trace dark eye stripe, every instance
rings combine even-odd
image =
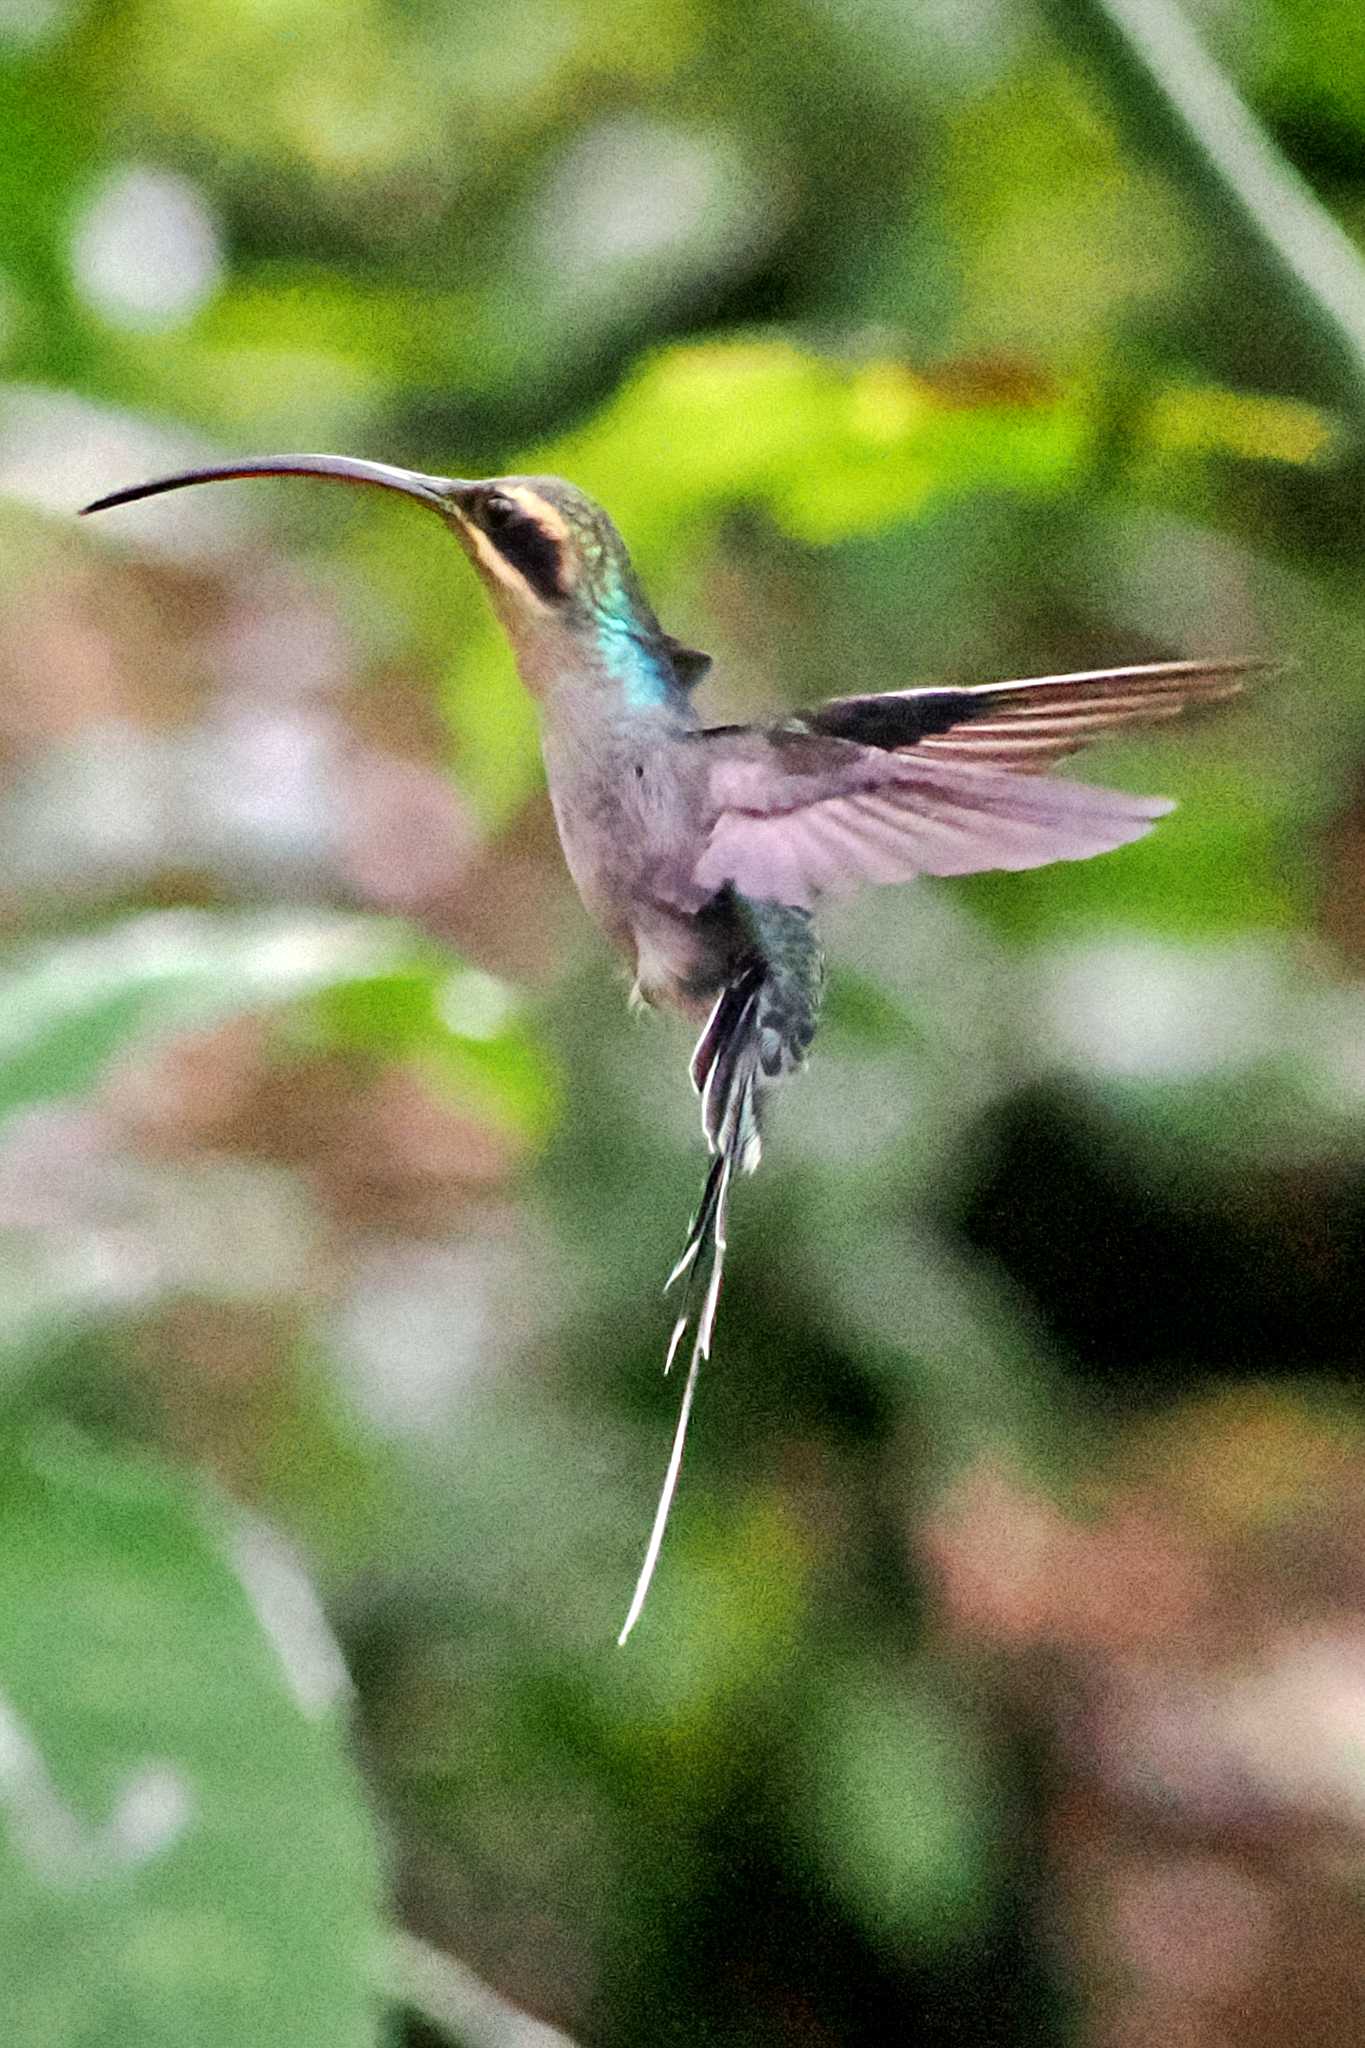
[[[500,509],[496,517],[484,523],[484,529],[490,542],[507,563],[522,576],[536,594],[546,602],[555,602],[566,595],[561,580],[562,559],[560,545],[530,515],[518,514],[509,518],[506,510]],[[501,499],[496,502],[500,508],[508,506],[509,500]]]

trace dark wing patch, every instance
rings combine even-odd
[[[802,723],[811,731],[896,753],[913,748],[924,759],[1029,772],[1044,770],[1089,743],[1126,726],[1164,721],[1191,709],[1219,703],[1240,693],[1247,675],[1269,665],[1258,661],[1197,660],[1150,664],[994,684],[970,689],[933,688],[833,700],[801,713]]]
[[[798,714],[802,725],[815,733],[881,749],[894,750],[915,746],[929,736],[944,733],[978,715],[973,692],[965,689],[926,688],[910,691],[831,700]]]

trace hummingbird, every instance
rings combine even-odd
[[[765,1099],[773,1087],[804,1064],[817,1027],[825,970],[812,915],[817,903],[862,886],[1084,859],[1141,839],[1174,804],[1044,774],[1072,752],[1119,729],[1161,720],[1235,696],[1254,660],[1181,659],[965,687],[933,686],[841,695],[764,724],[702,724],[692,696],[711,659],[665,631],[644,592],[622,538],[605,510],[558,477],[519,474],[466,481],[335,455],[284,453],[184,471],[107,494],[83,509],[90,514],[193,484],[258,477],[307,476],[394,490],[437,514],[454,534],[483,585],[539,712],[546,779],[566,863],[585,906],[630,965],[635,1001],[676,1010],[702,1026],[690,1064],[711,1164],[684,1246],[667,1284],[683,1287],[664,1370],[690,1338],[688,1362],[663,1487],[619,1643],[627,1640],[646,1602],[676,1490],[700,1367],[710,1354],[722,1281],[733,1183],[760,1163]]]

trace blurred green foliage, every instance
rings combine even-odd
[[[6,1830],[4,1849],[7,2038],[17,2044],[106,2039],[164,2043],[257,2038],[358,2045],[374,2039],[377,2003],[367,1953],[374,1943],[379,1861],[354,1772],[339,1754],[336,1720],[344,1678],[307,1582],[273,1537],[141,1458],[113,1457],[60,1431],[35,1425],[7,1429],[3,1518]]]
[[[475,1978],[586,2042],[1116,2039],[1068,1871],[1054,1778],[1101,1771],[1097,1726],[1063,1710],[1055,1776],[1034,1769],[995,1651],[1070,1642],[1026,1574],[1053,1522],[1023,1492],[1096,1503],[1141,1416],[1220,1379],[1291,1387],[1265,1414],[1200,1409],[1204,1462],[1276,1506],[1322,1492],[1354,1427],[1365,1206],[1364,384],[1333,289],[1365,229],[1365,49],[1351,8],[1280,0],[1196,15],[1214,84],[1269,124],[1269,160],[1324,230],[1290,265],[1111,9],[808,0],[527,0],[519,7],[0,0],[0,1330],[6,1456],[0,1491],[0,2037],[16,2043],[513,2042],[516,2021]],[[659,1293],[701,1164],[679,1032],[638,1022],[569,897],[540,792],[534,715],[448,538],[383,496],[253,484],[134,508],[79,530],[78,503],[186,460],[327,446],[447,473],[563,472],[613,511],[669,627],[719,657],[706,704],[725,719],[824,694],[1215,650],[1290,655],[1298,666],[1228,717],[1112,749],[1095,773],[1182,799],[1161,832],[1110,860],[869,899],[829,918],[834,980],[817,1063],[775,1118],[766,1172],[738,1206],[723,1328],[655,1595],[627,1655],[613,1648],[671,1425]],[[1200,1531],[1233,1522],[1226,1485],[1198,1505],[1175,1443],[1152,1455]],[[339,1671],[311,1579],[350,1668],[364,1798],[338,1726]],[[1116,1640],[1093,1587],[1070,1602],[1081,1651]],[[384,1949],[400,1920],[429,1946]]]

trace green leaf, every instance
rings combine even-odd
[[[814,1850],[835,1885],[870,1929],[899,1941],[909,1934],[932,1946],[950,1940],[976,1918],[989,1891],[993,1789],[985,1776],[985,1763],[964,1720],[927,1668],[894,1673],[859,1660],[838,1672],[809,1724],[813,1739],[808,1748],[809,1798],[803,1813]]]
[[[557,1093],[545,1058],[515,1022],[515,999],[502,983],[476,970],[454,967],[433,951],[413,957],[411,964],[391,972],[340,980],[316,996],[302,1011],[302,1027],[325,1045],[374,1052],[389,1058],[411,1058],[441,1086],[472,1107],[531,1136],[542,1134],[556,1109]]]
[[[114,1052],[140,1034],[207,1023],[243,1009],[284,1002],[351,973],[370,970],[399,949],[392,929],[356,918],[267,916],[239,918],[190,911],[141,915],[94,933],[13,954],[0,980],[0,1115],[28,1103],[71,1095],[91,1085]]]
[[[806,351],[784,339],[757,339],[678,347],[650,358],[590,426],[539,453],[538,463],[574,477],[612,506],[645,560],[688,518],[744,500],[764,504],[781,526],[801,537],[823,543],[874,530],[918,514],[934,495],[974,490],[983,482],[1039,490],[1060,489],[1067,480],[1087,428],[1079,406],[1050,399],[1014,404],[964,404],[891,357],[850,361]]]
[[[245,916],[178,911],[140,916],[102,932],[20,954],[0,981],[0,1116],[26,1104],[77,1093],[91,1086],[114,1053],[143,1036],[202,1024],[249,1009],[285,1008],[305,1036],[328,1045],[365,1049],[390,1058],[414,1058],[472,1106],[531,1133],[542,1129],[553,1111],[554,1092],[541,1056],[515,1020],[513,998],[492,978],[459,968],[436,949],[414,940],[403,928],[377,920],[326,914]]]
[[[10,1960],[0,1976],[0,2036],[10,2048],[84,2048],[118,2041],[149,2048],[257,2048],[269,2041],[301,2048],[375,2048],[380,2022],[369,1980],[380,1929],[380,1871],[374,1834],[338,1725],[339,1664],[305,1581],[264,1529],[232,1522],[222,1507],[146,1456],[114,1453],[47,1425],[8,1440],[0,1498],[0,1737],[0,1947]]]

